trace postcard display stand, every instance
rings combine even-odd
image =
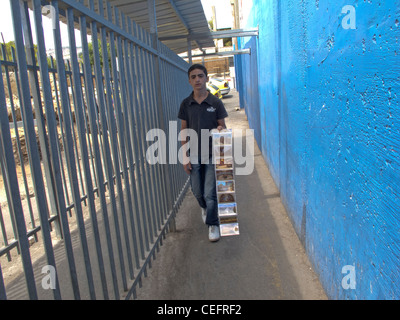
[[[236,190],[234,172],[233,150],[232,137],[232,130],[226,130],[220,131],[214,130],[210,133],[212,134],[213,148],[213,154],[215,166],[217,196],[218,202],[218,212],[220,223],[220,230],[221,236],[226,236],[239,235],[239,229],[236,196],[235,192]]]

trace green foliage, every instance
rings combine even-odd
[[[92,43],[88,43],[89,54],[89,58],[91,66],[93,67],[94,65],[94,54],[93,45]],[[100,58],[100,64],[103,69],[103,60],[102,47],[99,41],[98,43],[98,50]],[[111,62],[110,45],[111,44],[107,43],[107,47],[108,59],[109,66],[111,69]],[[83,53],[80,53],[79,56],[80,62],[84,63],[83,62]]]
[[[4,60],[10,61],[14,61],[14,56],[16,60],[16,55],[15,42],[13,41],[9,41],[8,43],[4,44],[1,45],[1,59]],[[35,46],[33,47],[36,65],[38,65],[38,49],[37,45],[33,45]],[[47,57],[48,67],[51,68],[51,62],[50,57]],[[25,48],[26,51],[29,48]]]
[[[16,60],[16,53],[15,44],[14,40],[9,42],[1,45],[1,54],[0,59],[10,61],[14,61],[13,57],[14,55]],[[89,42],[88,46],[89,50],[89,54],[90,64],[94,67],[94,55],[93,44]],[[100,58],[100,64],[103,69],[103,61],[102,48],[100,42],[98,44],[98,50]],[[110,43],[107,43],[108,61],[111,70],[111,60],[110,47]],[[34,49],[33,47],[35,57],[36,65],[38,65],[38,50],[37,45],[34,45]],[[48,67],[52,69],[51,59],[50,55],[47,57]],[[82,64],[83,62],[83,53],[80,53],[78,58]],[[53,57],[54,67],[56,67],[56,61]]]

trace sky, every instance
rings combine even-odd
[[[4,38],[4,42],[6,43],[14,40],[13,22],[11,14],[11,10],[9,0],[0,0],[2,5],[0,15],[0,31]],[[53,32],[52,23],[51,19],[46,17],[42,15],[42,23],[45,37],[46,45],[46,49],[54,49]],[[67,28],[65,24],[62,23],[60,28],[61,30],[62,46],[68,46]],[[75,32],[77,47],[81,47],[80,41],[80,37],[79,32]],[[34,43],[36,43],[36,34],[34,26],[32,29],[32,34]],[[29,9],[31,24],[32,24],[34,20],[32,11]],[[1,44],[3,42],[3,38],[0,37]]]
[[[228,28],[232,26],[232,15],[226,13],[230,11],[230,0],[201,0],[205,13],[208,22],[212,17],[212,6],[216,6],[217,26],[219,28]],[[14,40],[13,25],[9,0],[0,0],[1,4],[0,21],[0,31],[2,34],[6,43]],[[52,24],[50,19],[46,17],[43,17],[43,27],[45,32],[46,46],[47,49],[54,48],[52,32]],[[61,28],[63,46],[69,45],[68,44],[66,36],[67,34],[66,27]],[[77,46],[80,46],[79,34],[76,32],[77,40]],[[36,34],[33,27],[33,38],[35,43]],[[33,21],[32,11],[29,18]],[[1,37],[0,41],[3,42]]]
[[[233,27],[232,26],[232,18],[230,0],[201,0],[203,7],[207,20],[208,21],[212,19],[212,6],[215,6],[216,10],[217,26],[218,29],[229,28]]]
[[[13,40],[15,38],[14,37],[12,29],[12,23],[11,12],[10,8],[9,1],[6,1],[2,0],[2,9],[0,15],[0,32],[2,32],[4,39],[6,43]],[[3,42],[3,39],[1,39],[1,42]]]

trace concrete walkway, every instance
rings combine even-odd
[[[137,298],[141,300],[154,299],[175,300],[186,299],[226,300],[241,299],[245,300],[284,299],[327,299],[316,275],[313,271],[303,248],[291,224],[280,198],[279,192],[274,183],[259,149],[255,145],[255,170],[250,176],[236,176],[236,191],[240,228],[240,236],[224,237],[217,243],[209,243],[207,227],[202,223],[200,209],[190,190],[181,207],[176,220],[177,232],[168,234],[148,273],[148,277],[143,280],[143,287],[137,290]],[[239,106],[238,95],[234,90],[224,101],[229,117],[227,124],[228,128],[249,128],[244,111],[236,111],[235,108]]]
[[[281,202],[279,192],[272,179],[259,149],[255,145],[255,168],[253,174],[246,176],[236,176],[236,191],[240,228],[240,236],[224,237],[216,244],[208,241],[208,229],[202,222],[200,209],[191,191],[188,192],[176,218],[177,231],[168,233],[148,272],[148,277],[142,280],[143,287],[136,290],[138,300],[232,300],[241,299],[245,300],[284,299],[327,299],[325,295]],[[227,122],[228,128],[245,129],[249,126],[244,111],[234,110],[239,106],[238,95],[235,91],[223,101],[230,116]],[[62,299],[73,299],[67,263],[65,259],[64,245],[55,245],[55,255],[61,259],[57,267],[62,290]],[[36,246],[31,253],[35,260],[34,267],[38,291],[39,299],[53,299],[51,290],[41,290],[42,268],[47,263],[43,254],[38,254],[40,247]],[[28,299],[22,274],[11,282],[7,291],[7,299]],[[77,266],[85,266],[79,247],[79,238],[77,230],[71,233],[72,242],[76,248],[75,261]],[[95,252],[94,241],[91,231],[91,224],[89,220],[85,222],[90,252]],[[80,271],[81,299],[89,299],[88,291],[85,285],[84,269]],[[97,268],[94,261],[92,265],[97,292],[101,291]],[[99,225],[102,229],[101,215],[99,216]]]

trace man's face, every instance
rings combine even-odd
[[[194,90],[201,90],[206,88],[206,83],[208,82],[208,78],[205,74],[201,69],[194,69],[194,70],[190,72],[189,78],[189,82],[191,86],[192,86]]]

